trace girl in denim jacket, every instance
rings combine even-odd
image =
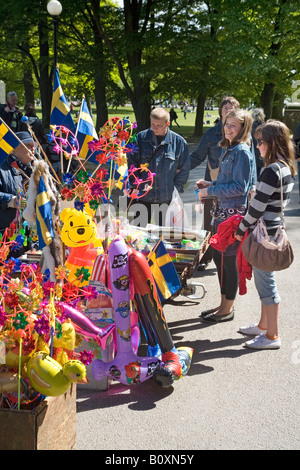
[[[218,199],[214,212],[214,231],[217,232],[219,224],[235,214],[246,214],[249,193],[256,178],[256,171],[255,160],[250,148],[250,137],[252,125],[251,115],[247,111],[240,109],[236,109],[229,112],[225,119],[223,127],[223,138],[219,145],[223,148],[220,158],[218,179],[213,182],[203,180],[197,181],[197,186],[201,188],[198,193],[199,199],[214,196]],[[221,301],[218,306],[201,313],[203,320],[213,323],[232,320],[234,316],[234,301],[238,290],[239,280],[236,255],[239,244],[237,240],[222,253],[213,249],[213,259],[217,267],[221,296]]]

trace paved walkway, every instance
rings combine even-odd
[[[175,345],[194,347],[193,362],[188,375],[168,389],[162,389],[150,380],[138,385],[127,387],[114,381],[107,391],[99,392],[82,389],[77,391],[77,450],[93,450],[114,451],[116,455],[124,455],[116,451],[128,450],[132,451],[145,449],[160,451],[193,451],[205,449],[268,449],[300,449],[300,430],[299,384],[300,372],[300,291],[299,287],[300,213],[298,185],[295,185],[291,202],[286,211],[286,220],[289,236],[295,252],[295,261],[287,271],[277,273],[279,291],[282,298],[280,317],[281,350],[271,351],[252,351],[244,347],[245,337],[238,333],[239,326],[248,324],[259,319],[259,302],[253,280],[247,282],[248,293],[236,299],[235,320],[224,324],[209,326],[199,320],[200,311],[215,306],[219,298],[219,292],[216,271],[212,262],[204,272],[197,272],[195,276],[205,284],[207,291],[205,298],[199,301],[191,301],[181,295],[163,308]],[[196,180],[204,174],[201,166],[191,172],[191,180]],[[188,203],[194,200],[192,185],[186,192],[185,199]]]

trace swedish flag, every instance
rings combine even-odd
[[[0,124],[0,163],[17,147],[20,145],[20,142],[11,129],[6,125],[4,121],[0,118],[1,119]]]
[[[58,69],[56,67],[55,71],[54,84],[51,108],[50,124],[52,125],[63,126],[69,129],[69,130],[73,131],[75,127],[68,104],[61,87],[60,82]]]
[[[160,239],[153,249],[149,254],[147,258],[149,266],[156,284],[158,292],[161,302],[168,299],[174,294],[181,288],[181,284],[177,273],[169,254],[167,252],[163,243]]]
[[[88,147],[88,143],[92,140],[98,140],[98,136],[94,127],[92,118],[89,111],[85,98],[83,98],[80,114],[78,118],[77,131],[77,138],[79,145],[79,157],[82,159],[90,158],[88,160],[93,163],[98,163],[95,157],[100,152],[94,152],[92,157],[89,158],[92,152]]]
[[[39,249],[43,248],[51,243],[54,237],[53,224],[51,207],[50,198],[43,178],[41,175],[39,182],[37,195],[36,208],[36,217],[37,231],[39,242]]]

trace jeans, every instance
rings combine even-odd
[[[280,303],[281,299],[278,292],[275,279],[275,272],[269,272],[263,271],[258,269],[253,266],[253,271],[255,284],[257,291],[262,304],[267,306],[275,304]]]

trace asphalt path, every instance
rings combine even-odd
[[[254,351],[243,347],[247,338],[238,332],[238,327],[258,321],[260,312],[260,305],[253,279],[247,282],[247,294],[236,298],[234,320],[223,324],[207,325],[199,318],[201,311],[216,306],[219,299],[219,290],[215,266],[211,262],[205,271],[197,271],[193,277],[204,284],[207,292],[202,300],[191,300],[181,295],[164,306],[164,311],[175,346],[188,346],[194,349],[192,364],[188,375],[177,381],[168,389],[161,388],[151,380],[127,387],[114,380],[106,391],[81,388],[77,390],[77,450],[101,450],[105,464],[120,463],[136,466],[134,461],[116,461],[126,455],[133,456],[143,449],[149,453],[140,453],[140,462],[149,463],[149,456],[142,458],[153,451],[161,455],[159,464],[169,464],[168,455],[179,455],[181,459],[187,455],[196,457],[199,450],[287,450],[300,449],[300,412],[299,401],[300,353],[299,305],[300,301],[299,276],[300,230],[299,188],[296,181],[290,204],[284,213],[289,237],[294,250],[295,261],[288,270],[277,273],[277,283],[282,300],[280,308],[280,333],[282,344],[280,350]],[[183,197],[184,202],[192,205],[195,201],[194,182],[204,175],[204,164],[190,172],[190,184]]]

